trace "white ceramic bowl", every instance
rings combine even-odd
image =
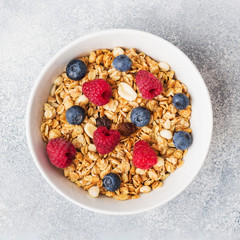
[[[148,210],[161,205],[171,200],[183,191],[192,181],[199,171],[206,157],[210,144],[213,124],[211,103],[208,91],[204,82],[200,74],[194,65],[185,54],[172,44],[161,38],[145,32],[135,30],[123,29],[115,29],[94,33],[81,37],[59,51],[48,63],[37,78],[29,100],[27,111],[26,129],[28,142],[31,153],[35,163],[41,173],[46,180],[56,191],[69,200],[79,206],[97,212],[109,214],[117,214],[121,215],[137,213]],[[41,137],[40,127],[43,111],[43,105],[49,95],[49,91],[54,79],[61,73],[69,61],[77,57],[88,54],[93,50],[104,48],[112,49],[117,46],[128,48],[135,48],[158,60],[166,61],[176,73],[177,78],[187,86],[191,97],[192,111],[191,126],[193,133],[193,143],[188,152],[183,166],[168,177],[164,182],[163,187],[155,190],[147,194],[142,194],[139,199],[124,201],[118,201],[111,198],[104,197],[100,197],[96,199],[90,197],[87,192],[79,188],[64,177],[60,171],[51,165],[47,157],[45,145]]]

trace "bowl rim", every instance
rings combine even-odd
[[[133,29],[115,28],[116,29],[111,29],[100,31],[90,33],[78,38],[59,50],[45,65],[36,79],[31,90],[31,91],[27,106],[25,126],[26,128],[26,132],[27,142],[34,162],[40,172],[49,185],[53,187],[58,193],[71,202],[83,208],[94,212],[111,215],[127,215],[141,213],[155,208],[161,206],[175,198],[187,188],[198,174],[206,158],[210,148],[213,130],[213,114],[211,100],[209,92],[205,83],[200,73],[196,67],[186,54],[173,44],[166,40],[158,36],[148,32]],[[50,178],[46,175],[44,170],[39,163],[38,158],[34,150],[32,141],[31,136],[30,128],[31,116],[31,111],[34,97],[41,80],[48,69],[60,56],[80,42],[89,39],[98,37],[100,35],[119,33],[121,32],[128,33],[140,34],[153,39],[160,40],[180,54],[183,55],[188,62],[198,75],[202,82],[203,89],[205,88],[207,95],[207,101],[209,106],[210,114],[209,122],[211,127],[209,137],[206,141],[207,141],[207,146],[204,153],[204,158],[198,170],[194,176],[189,180],[187,184],[178,189],[175,193],[164,201],[158,204],[145,206],[145,207],[140,209],[127,212],[104,211],[78,202],[67,195],[54,184]]]

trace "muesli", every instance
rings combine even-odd
[[[187,102],[190,97],[186,86],[175,78],[174,72],[166,62],[158,62],[145,54],[134,49],[125,49],[117,47],[112,50],[102,49],[91,52],[88,56],[84,56],[77,59],[84,63],[86,67],[84,76],[84,66],[78,65],[80,69],[67,67],[68,73],[64,72],[56,78],[51,88],[49,97],[44,105],[44,110],[41,127],[42,138],[48,144],[51,140],[62,138],[72,143],[75,148],[72,152],[74,157],[67,162],[68,166],[64,165],[64,176],[81,188],[88,191],[90,196],[97,197],[101,194],[119,200],[136,199],[142,193],[147,193],[163,185],[163,181],[178,168],[182,166],[184,162],[183,158],[187,153],[187,149],[191,143],[191,130],[190,126],[191,110],[191,105]],[[101,99],[98,99],[98,92],[102,89],[107,89]],[[48,158],[54,158],[53,165],[58,159],[53,151]],[[110,144],[101,143],[106,139],[111,138]],[[148,89],[155,84],[160,84],[154,89]],[[82,76],[74,75],[79,70]],[[80,118],[74,118],[78,112]],[[110,152],[105,154],[107,146]],[[118,59],[114,66],[113,59]],[[72,79],[68,78],[71,74]]]

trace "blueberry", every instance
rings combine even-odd
[[[115,58],[114,57],[113,63],[113,67],[119,71],[124,72],[128,71],[131,67],[132,66],[132,62],[130,58],[128,56],[124,55],[120,55]]]
[[[175,95],[174,94],[172,101],[173,105],[178,109],[181,110],[186,108],[189,104],[189,100],[186,95],[182,94],[183,93],[179,93]]]
[[[87,68],[84,62],[80,60],[76,59],[69,62],[66,69],[66,73],[68,77],[69,78],[76,81],[80,80],[85,76],[87,72]]]
[[[103,181],[103,186],[107,191],[111,191],[112,192],[118,190],[120,187],[121,182],[119,176],[117,174],[113,173],[108,173],[108,174],[104,176]]]
[[[179,131],[175,133],[174,132],[173,141],[173,142],[176,148],[180,150],[184,150],[188,148],[189,148],[192,143],[192,138],[190,134],[188,132],[184,131]]]
[[[83,122],[83,121],[85,117],[85,112],[83,108],[77,105],[70,107],[66,112],[66,118],[68,123],[74,125],[78,125]]]
[[[138,108],[134,108],[131,113],[131,119],[132,123],[133,123],[138,127],[142,127],[148,125],[148,122],[149,124],[151,118],[151,114],[149,110],[143,107],[136,107]]]

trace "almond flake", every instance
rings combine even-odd
[[[137,98],[137,94],[132,88],[129,84],[122,82],[118,85],[118,94],[123,98],[129,101],[132,101],[136,99]]]

